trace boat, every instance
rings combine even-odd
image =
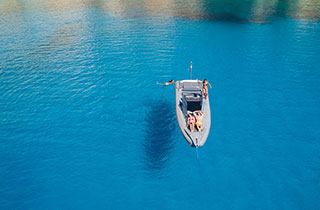
[[[208,137],[210,131],[211,123],[211,114],[210,110],[209,97],[205,98],[203,92],[202,82],[199,80],[195,80],[189,79],[191,80],[183,80],[175,82],[175,100],[176,116],[179,128],[182,134],[189,145],[193,147],[200,147],[204,145]],[[188,114],[200,110],[204,113],[202,121],[203,125],[203,130],[200,132],[195,128],[193,132],[191,132],[187,125]]]

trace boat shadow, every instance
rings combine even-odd
[[[148,172],[152,173],[152,175],[159,176],[161,175],[163,170],[166,166],[171,154],[172,154],[174,148],[175,142],[173,137],[176,130],[176,126],[175,117],[174,107],[168,101],[162,100],[155,100],[148,104],[147,106],[149,109],[146,115],[146,131],[145,140],[143,143],[144,153],[145,151],[144,160],[144,169]]]

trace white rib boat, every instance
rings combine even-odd
[[[206,99],[204,98],[203,93],[202,82],[198,80],[183,80],[175,82],[176,113],[177,121],[181,132],[184,137],[191,147],[199,147],[204,145],[206,141],[210,131],[211,121],[211,117],[209,101],[209,97]],[[192,133],[187,126],[188,114],[198,110],[204,111],[204,115],[202,120],[203,126],[203,130],[200,132],[195,128]]]

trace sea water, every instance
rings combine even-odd
[[[209,1],[75,1],[43,0],[21,1],[0,1],[0,209],[53,209],[291,209],[320,209],[320,56],[320,22],[319,1],[266,1],[262,0],[252,1],[221,0]],[[180,133],[175,118],[174,85],[163,87],[157,83],[189,78],[188,66],[193,61],[193,78],[207,79],[213,88],[209,90],[212,125],[206,144],[197,151],[189,146]]]

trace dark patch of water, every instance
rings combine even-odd
[[[156,100],[149,104],[148,103],[149,110],[147,114],[145,119],[146,125],[146,133],[145,140],[143,144],[145,154],[144,159],[145,165],[145,169],[150,172],[154,174],[161,174],[161,170],[165,168],[170,156],[174,149],[175,141],[173,138],[176,129],[174,108],[173,110],[168,101],[160,100]]]

